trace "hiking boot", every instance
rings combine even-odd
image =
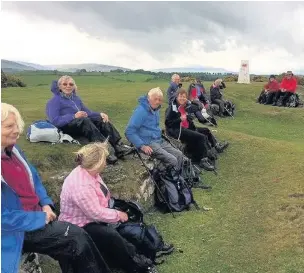
[[[213,148],[209,149],[207,153],[208,158],[210,158],[212,160],[217,160],[218,158],[217,152],[214,146]]]
[[[158,273],[158,272],[157,268],[153,265],[154,266],[148,267],[148,269],[144,272],[149,273]]]
[[[135,262],[135,272],[141,273],[145,273],[152,272],[154,271],[148,271],[155,266],[154,265],[152,261],[152,260],[143,255],[137,254],[136,253],[133,257],[133,261]],[[155,272],[157,272],[156,270]]]
[[[209,163],[208,158],[202,158],[199,164],[199,166],[207,171],[214,171],[214,166],[210,164],[210,161]]]
[[[115,153],[118,158],[122,158],[123,156],[128,155],[134,152],[135,150],[135,148],[125,145],[116,145],[115,148]]]
[[[109,145],[108,149],[109,153],[109,154],[107,158],[107,163],[110,164],[115,164],[118,160],[117,156],[116,158],[114,147],[113,149],[112,145]]]
[[[114,155],[109,155],[106,160],[108,164],[113,164],[114,165],[118,160],[118,158]]]
[[[167,244],[165,242],[161,250],[159,251],[157,251],[156,256],[157,258],[162,256],[163,255],[167,255],[171,254],[174,250],[174,248],[173,244]]]
[[[215,148],[218,153],[222,153],[229,145],[229,143],[225,141],[226,142],[220,143],[218,142],[215,146]]]

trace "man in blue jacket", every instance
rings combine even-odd
[[[182,87],[181,86],[180,81],[180,76],[177,74],[173,74],[171,78],[171,82],[170,85],[167,90],[167,94],[168,104],[170,105],[174,99],[176,95],[178,88]]]
[[[54,212],[54,206],[52,201],[48,195],[35,168],[29,163],[22,152],[16,145],[17,140],[23,128],[24,124],[19,112],[14,106],[2,102],[1,107],[1,272],[6,273],[17,273],[19,268],[20,259],[22,252],[34,252],[48,255],[58,261],[63,273],[106,273],[110,272],[99,252],[89,235],[82,229],[75,225],[66,222],[56,221],[57,216]]]
[[[138,149],[142,151],[146,154],[160,160],[168,169],[172,168],[176,171],[180,171],[183,160],[183,156],[182,152],[176,149],[162,138],[162,131],[159,124],[160,120],[160,110],[163,99],[163,94],[159,87],[150,90],[147,95],[139,98],[139,104],[130,119],[125,132],[126,138]]]

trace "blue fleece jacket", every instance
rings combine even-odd
[[[1,272],[6,273],[18,273],[19,264],[22,251],[24,236],[25,232],[28,232],[43,228],[45,225],[46,217],[46,213],[41,211],[24,211],[19,197],[16,193],[6,182],[1,175]],[[14,147],[12,151],[24,165],[27,171],[35,191],[39,198],[41,206],[48,205],[53,206],[53,202],[48,195],[35,168],[30,164],[27,161],[24,155],[19,148]]]
[[[75,119],[75,114],[79,111],[83,111],[87,113],[89,118],[100,118],[100,113],[89,110],[82,102],[80,97],[76,93],[73,89],[72,97],[68,98],[61,95],[61,92],[57,85],[57,81],[53,81],[51,88],[52,93],[54,94],[53,98],[48,101],[46,107],[46,114],[50,122],[55,126],[59,128],[69,123]]]
[[[143,96],[139,98],[139,104],[133,113],[126,128],[125,133],[126,138],[137,148],[141,148],[144,145],[148,145],[153,142],[161,142],[161,129],[159,125],[160,117],[160,107],[154,111],[149,104],[147,96]]]

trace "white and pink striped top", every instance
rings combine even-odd
[[[100,183],[107,188],[99,174],[95,177],[89,174],[86,170],[79,166],[78,166],[67,176],[63,184],[60,199],[60,214],[58,219],[61,221],[66,221],[81,227],[91,222],[98,222],[115,223],[120,220],[119,215],[117,210],[108,208],[108,204],[110,197],[110,193],[109,191],[106,197],[100,187]]]

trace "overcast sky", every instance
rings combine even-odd
[[[228,70],[238,71],[242,59],[250,61],[250,72],[271,73],[278,73],[288,70],[304,70],[304,2],[298,2],[2,2],[1,20],[2,32],[1,57],[5,59],[32,62],[45,65],[58,64],[96,63],[121,66],[133,69],[151,69],[200,65],[224,68]]]

